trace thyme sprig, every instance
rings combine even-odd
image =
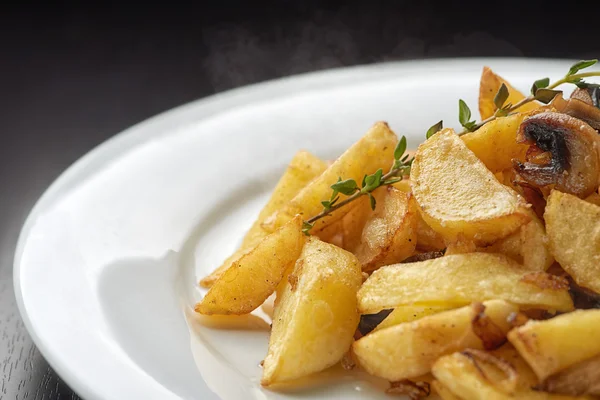
[[[303,222],[303,233],[308,234],[316,221],[329,215],[336,210],[363,196],[368,196],[370,201],[370,206],[374,210],[376,206],[376,200],[372,193],[376,189],[383,186],[391,185],[402,180],[404,176],[409,174],[413,159],[409,154],[405,154],[407,147],[407,138],[403,136],[398,143],[394,151],[394,161],[389,171],[384,174],[381,168],[372,174],[364,176],[360,185],[353,179],[342,180],[339,176],[337,182],[331,185],[332,193],[328,200],[322,201],[323,209],[320,213]],[[340,194],[347,196],[345,199],[340,201]]]
[[[564,84],[574,84],[581,88],[595,87],[596,85],[585,81],[584,78],[600,76],[600,71],[579,72],[594,65],[598,62],[597,58],[592,60],[582,60],[572,65],[566,75],[562,78],[551,84],[548,77],[537,80],[533,83],[531,90],[531,94],[513,105],[512,103],[504,104],[510,95],[507,87],[504,83],[500,87],[494,98],[494,103],[497,109],[494,115],[478,123],[471,121],[471,110],[463,99],[459,99],[459,122],[464,129],[458,133],[459,136],[476,130],[487,123],[492,121],[499,117],[505,116],[514,112],[524,105],[534,101],[538,101],[545,104],[550,103],[557,95],[563,92],[555,89]],[[428,131],[426,137],[428,138],[438,131],[431,133]]]
[[[492,116],[478,123],[471,119],[472,114],[470,109],[464,100],[459,99],[459,122],[464,129],[457,134],[462,135],[475,130],[499,117],[507,116],[526,104],[536,101],[546,104],[550,103],[561,91],[555,89],[564,84],[574,84],[581,88],[597,87],[599,85],[586,82],[583,78],[600,76],[600,71],[579,72],[596,64],[598,60],[580,60],[572,66],[564,77],[551,84],[550,79],[546,77],[535,81],[531,88],[531,94],[514,104],[506,103],[510,93],[507,86],[503,83],[500,87],[493,100],[497,110]],[[408,175],[414,158],[405,153],[407,148],[407,139],[403,136],[399,142],[394,152],[394,162],[390,170],[384,174],[382,168],[370,175],[365,175],[360,186],[354,179],[343,179],[339,177],[337,182],[331,185],[332,193],[328,200],[322,200],[323,209],[320,213],[303,222],[303,232],[308,235],[314,224],[318,220],[345,206],[360,197],[369,196],[371,208],[374,210],[376,206],[376,201],[372,193],[377,188],[395,183],[402,180],[404,175]],[[426,137],[428,139],[443,128],[443,121],[439,121],[427,130]],[[344,200],[340,200],[340,194],[347,196]]]

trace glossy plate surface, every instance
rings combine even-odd
[[[386,398],[380,386],[385,383],[333,369],[305,383],[276,392],[261,389],[259,364],[265,355],[268,341],[268,324],[258,317],[241,318],[226,329],[222,326],[204,326],[190,314],[190,307],[203,294],[194,284],[233,251],[295,151],[304,148],[323,158],[334,158],[367,131],[374,121],[385,120],[398,135],[406,135],[412,148],[422,141],[427,128],[441,119],[457,128],[458,98],[466,100],[476,117],[479,76],[486,64],[526,92],[533,81],[547,75],[557,79],[567,71],[571,61],[508,59],[465,59],[393,63],[327,71],[282,79],[231,91],[179,107],[132,127],[90,152],[63,174],[39,200],[22,230],[14,262],[16,299],[27,327],[39,349],[64,380],[85,399],[170,399],[375,398]]]

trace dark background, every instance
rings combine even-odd
[[[20,226],[41,192],[71,163],[98,144],[127,127],[164,110],[230,88],[287,75],[328,68],[384,61],[440,57],[502,56],[596,58],[600,56],[598,5],[582,6],[583,2],[557,3],[548,1],[506,2],[362,1],[358,2],[308,1],[222,1],[212,2],[144,4],[92,5],[37,4],[22,2],[0,7],[0,399],[65,399],[77,398],[49,367],[32,344],[16,310],[12,281],[12,259]]]

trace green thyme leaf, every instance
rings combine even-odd
[[[443,120],[440,120],[440,121],[433,125],[427,130],[426,134],[426,138],[428,139],[432,136],[439,131],[443,129]]]
[[[397,161],[398,160],[402,157],[407,147],[407,141],[405,136],[402,136],[402,137],[398,143],[394,151],[394,157]]]
[[[370,204],[372,210],[375,210],[376,206],[376,200],[372,194],[370,193],[367,195],[369,196]]]
[[[509,96],[509,91],[507,87],[504,83],[502,83],[495,96],[493,101],[497,109],[503,109],[504,104],[508,98]]]
[[[383,171],[380,167],[374,174],[366,176],[364,180],[364,184],[362,189],[361,190],[362,193],[369,193],[371,192],[380,186],[381,186],[381,179],[383,175]]]
[[[535,99],[545,104],[547,104],[551,102],[557,95],[562,93],[562,91],[558,90],[553,90],[543,88],[545,89],[538,89],[535,95]]]
[[[401,177],[396,177],[398,178],[394,178],[387,180],[383,181],[382,184],[383,185],[390,185],[401,181],[404,179]]]
[[[572,66],[567,74],[567,77],[575,74],[581,70],[589,67],[595,65],[598,61],[597,59],[594,59],[590,60],[583,60],[579,61]]]
[[[306,221],[303,221],[302,226],[302,231],[306,236],[310,236],[310,231],[313,227],[313,224],[310,223]]]
[[[475,121],[471,121],[471,110],[461,98],[459,101],[459,121],[462,126],[466,129],[470,131],[474,130],[477,125]]]
[[[532,95],[536,96],[535,95],[538,89],[540,89],[547,88],[550,83],[550,78],[546,77],[535,81],[532,86],[531,91]]]
[[[358,190],[358,187],[356,182],[354,179],[341,180],[341,179],[330,187],[336,192],[338,192],[348,196],[351,195]]]

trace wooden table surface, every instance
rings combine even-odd
[[[226,89],[281,76],[328,68],[393,60],[445,57],[489,56],[596,58],[600,56],[600,43],[597,39],[597,21],[585,15],[594,15],[598,10],[563,7],[558,11],[550,2],[534,1],[517,3],[503,2],[484,6],[480,3],[423,1],[369,2],[293,1],[263,2],[222,1],[217,3],[199,2],[192,6],[168,2],[162,6],[64,7],[24,4],[4,6],[0,16],[0,184],[3,189],[0,199],[0,399],[73,399],[78,398],[54,372],[36,349],[24,327],[15,304],[12,282],[12,260],[19,230],[28,212],[45,189],[65,168],[90,149],[127,127],[164,110]]]

